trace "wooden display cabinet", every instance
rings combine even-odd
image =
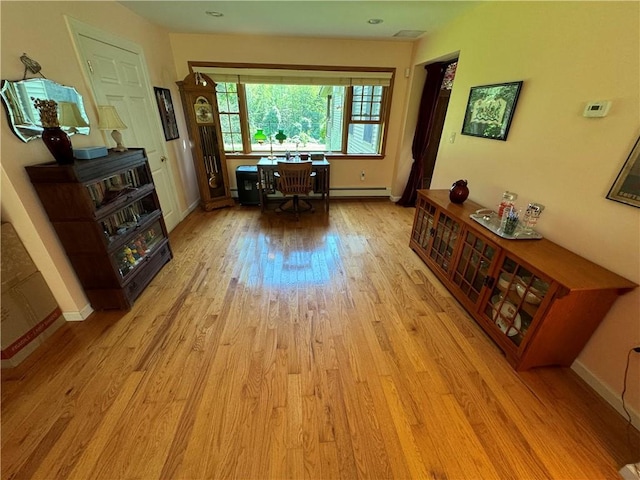
[[[636,284],[573,253],[546,239],[528,240],[505,240],[472,220],[470,215],[483,207],[469,200],[462,205],[449,202],[448,190],[419,190],[410,245],[483,329],[504,352],[511,364],[518,370],[547,365],[569,366],[574,361],[618,296],[636,288]]]
[[[77,160],[75,164],[62,166],[55,163],[27,166],[27,172],[91,304],[94,309],[130,309],[135,300],[158,272],[173,257],[166,228],[144,148],[131,148],[124,152],[109,151],[108,156],[90,160]]]
[[[183,81],[177,82],[180,92],[191,142],[191,147],[201,200],[201,206],[206,211],[227,206],[233,206],[235,202],[231,196],[222,136],[219,121],[215,84],[207,75],[196,73],[190,73]]]

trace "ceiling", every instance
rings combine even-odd
[[[206,33],[349,38],[412,41],[421,36],[433,32],[464,12],[480,3],[476,1],[391,0],[387,1],[348,0],[315,1],[311,0],[259,1],[238,0],[232,1],[152,1],[120,1],[122,5],[155,24],[162,26],[175,33]],[[219,12],[224,16],[214,17],[205,12]],[[382,23],[374,24],[367,23],[371,19],[381,19]],[[393,37],[400,31],[407,36]]]

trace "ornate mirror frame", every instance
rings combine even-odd
[[[19,81],[3,80],[0,90],[0,95],[6,111],[9,123],[14,134],[24,142],[28,142],[41,137],[43,129],[39,114],[32,101],[31,97],[49,100],[55,100],[58,104],[60,118],[60,107],[66,102],[77,117],[74,125],[60,125],[65,132],[70,135],[77,133],[86,135],[90,133],[89,121],[83,103],[82,97],[75,88],[58,84],[51,80],[43,78],[33,78]]]

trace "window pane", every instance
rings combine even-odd
[[[327,147],[327,133],[329,129],[330,112],[330,105],[329,98],[334,90],[341,87],[306,85],[245,84],[249,129],[252,140],[250,150],[268,152],[272,145],[273,151],[325,151]],[[253,138],[258,129],[262,129],[268,140],[260,145]],[[274,137],[281,129],[287,138],[281,143]]]
[[[364,126],[363,137],[363,141],[367,143],[372,143],[373,137],[373,125],[371,124],[365,124]]]
[[[353,89],[352,116],[352,120],[357,121],[381,121],[381,107],[383,88],[382,86],[354,86]]]
[[[233,83],[223,83],[216,83],[216,91],[218,103],[218,109],[220,113],[239,113],[239,107],[237,89],[237,85]]]
[[[378,154],[380,145],[380,124],[363,124],[353,123],[349,125],[349,132],[347,150],[347,154]]]
[[[242,140],[239,114],[222,114],[221,112],[219,116],[220,120],[220,125],[223,138],[225,152],[242,152]]]
[[[242,152],[242,138],[241,134],[237,133],[223,133],[223,137],[224,147],[226,152]]]

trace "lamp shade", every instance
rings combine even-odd
[[[70,102],[59,102],[58,106],[59,110],[59,123],[61,127],[89,127],[89,125],[83,117],[76,103]]]
[[[119,115],[115,107],[110,105],[98,105],[99,124],[98,128],[102,130],[116,130],[127,129],[127,127],[122,120]]]
[[[267,136],[264,133],[262,129],[258,129],[254,136],[254,138],[258,143],[262,143],[266,141],[267,140]]]
[[[284,140],[288,139],[287,138],[286,134],[284,134],[283,130],[279,130],[277,134],[275,135],[276,141],[277,139],[280,144],[283,144]]]

